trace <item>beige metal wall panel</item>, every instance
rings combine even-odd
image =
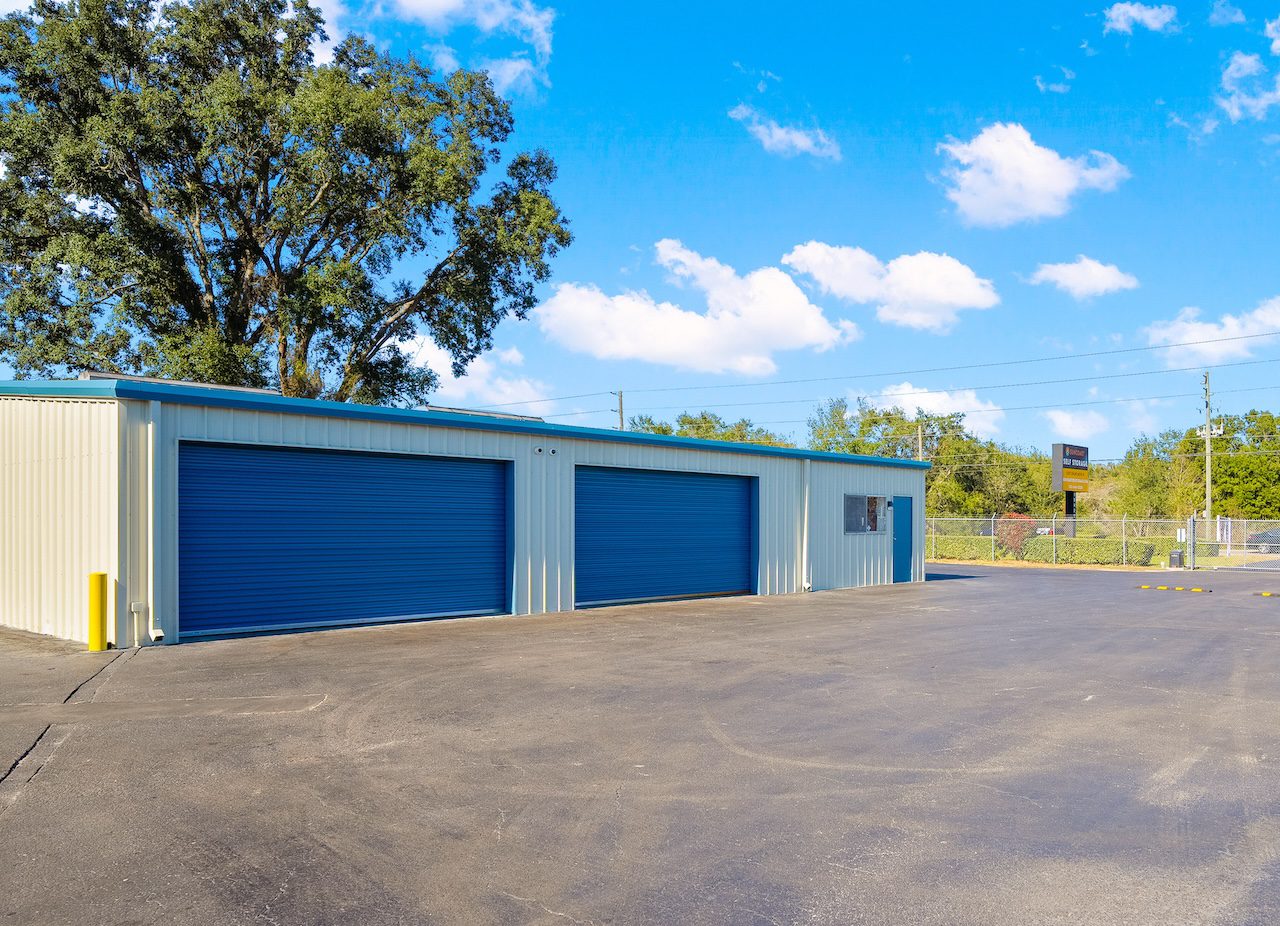
[[[114,643],[120,640],[120,558],[121,522],[119,505],[121,415],[119,404],[111,400],[72,400],[0,396],[0,624],[87,643],[88,575],[93,572],[108,572],[113,606],[108,618],[108,639]]]
[[[119,632],[121,641],[128,645],[140,645],[152,642],[154,551],[152,539],[155,534],[154,478],[155,438],[152,422],[160,413],[160,402],[121,402],[121,444],[122,452],[119,511],[120,515],[120,566],[119,605],[120,611]]]
[[[514,517],[513,610],[518,615],[573,609],[574,515],[574,470],[577,465],[637,467],[755,476],[759,478],[760,594],[794,593],[803,589],[805,460],[799,459],[399,423],[172,404],[156,405],[154,481],[155,504],[154,589],[155,617],[169,642],[175,640],[178,621],[177,567],[178,449],[179,441],[207,441],[435,455],[507,460],[513,463]],[[915,545],[921,576],[923,568],[923,471],[867,465],[813,462],[810,469],[810,558],[814,589],[856,586],[890,581],[891,543],[887,536],[845,537],[842,526],[843,493],[913,495],[919,525]],[[140,410],[127,416],[131,434],[151,419]]]

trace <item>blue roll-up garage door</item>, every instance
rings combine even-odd
[[[495,461],[188,443],[179,448],[179,637],[315,626],[368,623],[406,618],[501,613],[508,610],[508,463]]]
[[[755,480],[749,477],[695,473],[578,466],[575,481],[575,602],[578,606],[669,598],[749,593],[754,590],[756,569]]]

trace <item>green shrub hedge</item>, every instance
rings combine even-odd
[[[928,556],[935,559],[978,560],[991,560],[992,552],[991,537],[959,536],[930,536],[927,542],[926,551]]]
[[[1129,539],[1126,558],[1123,541],[1116,537],[1069,537],[1058,535],[1057,540],[1057,564],[1146,566],[1167,562],[1171,550],[1186,548],[1186,544],[1170,538]],[[926,554],[930,559],[951,560],[992,561],[992,538],[980,536],[931,536],[927,538]],[[997,538],[997,559],[1017,558],[1028,562],[1054,563],[1054,538],[1050,536],[1032,536],[1023,541],[1020,557]],[[1196,543],[1196,555],[1200,558],[1209,558],[1217,554],[1217,544]]]
[[[1177,549],[1185,550],[1188,545],[1184,542],[1180,542],[1172,538],[1153,538],[1144,542],[1153,544],[1155,559],[1166,562],[1171,551]],[[1207,558],[1217,555],[1217,545],[1208,543],[1196,543],[1196,556],[1200,558]]]
[[[1126,558],[1123,540],[1115,538],[1074,538],[1059,536],[1057,540],[1057,564],[1107,565],[1150,565],[1154,550],[1153,544],[1149,541],[1129,540]],[[1025,561],[1054,563],[1054,538],[1050,536],[1038,536],[1027,540],[1022,557]]]

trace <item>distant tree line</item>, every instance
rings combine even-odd
[[[1063,494],[1051,490],[1049,450],[1012,447],[978,436],[965,426],[963,414],[939,415],[861,404],[852,407],[844,399],[832,399],[820,406],[807,421],[807,448],[821,451],[912,459],[920,452],[934,465],[926,477],[926,509],[930,516],[980,517],[1014,513],[1046,518],[1063,510]],[[1121,461],[1092,465],[1090,491],[1077,497],[1080,516],[1100,518],[1186,518],[1204,507],[1204,442],[1193,426],[1136,437]],[[1215,514],[1250,519],[1280,519],[1280,421],[1274,413],[1257,411],[1214,419],[1224,427],[1222,436],[1213,439],[1213,498]],[[796,444],[745,418],[730,422],[709,411],[682,413],[672,424],[641,415],[630,419],[629,428],[636,431],[788,447]]]

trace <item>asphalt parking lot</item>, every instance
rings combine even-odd
[[[1162,574],[932,566],[928,584],[793,596],[668,603],[541,617],[459,621],[221,641],[96,655],[14,632],[0,637],[0,914],[3,924],[566,924],[1276,924],[1280,914],[1280,600],[1253,594],[1280,585],[1280,575],[1196,574],[1210,594],[1137,590]]]

